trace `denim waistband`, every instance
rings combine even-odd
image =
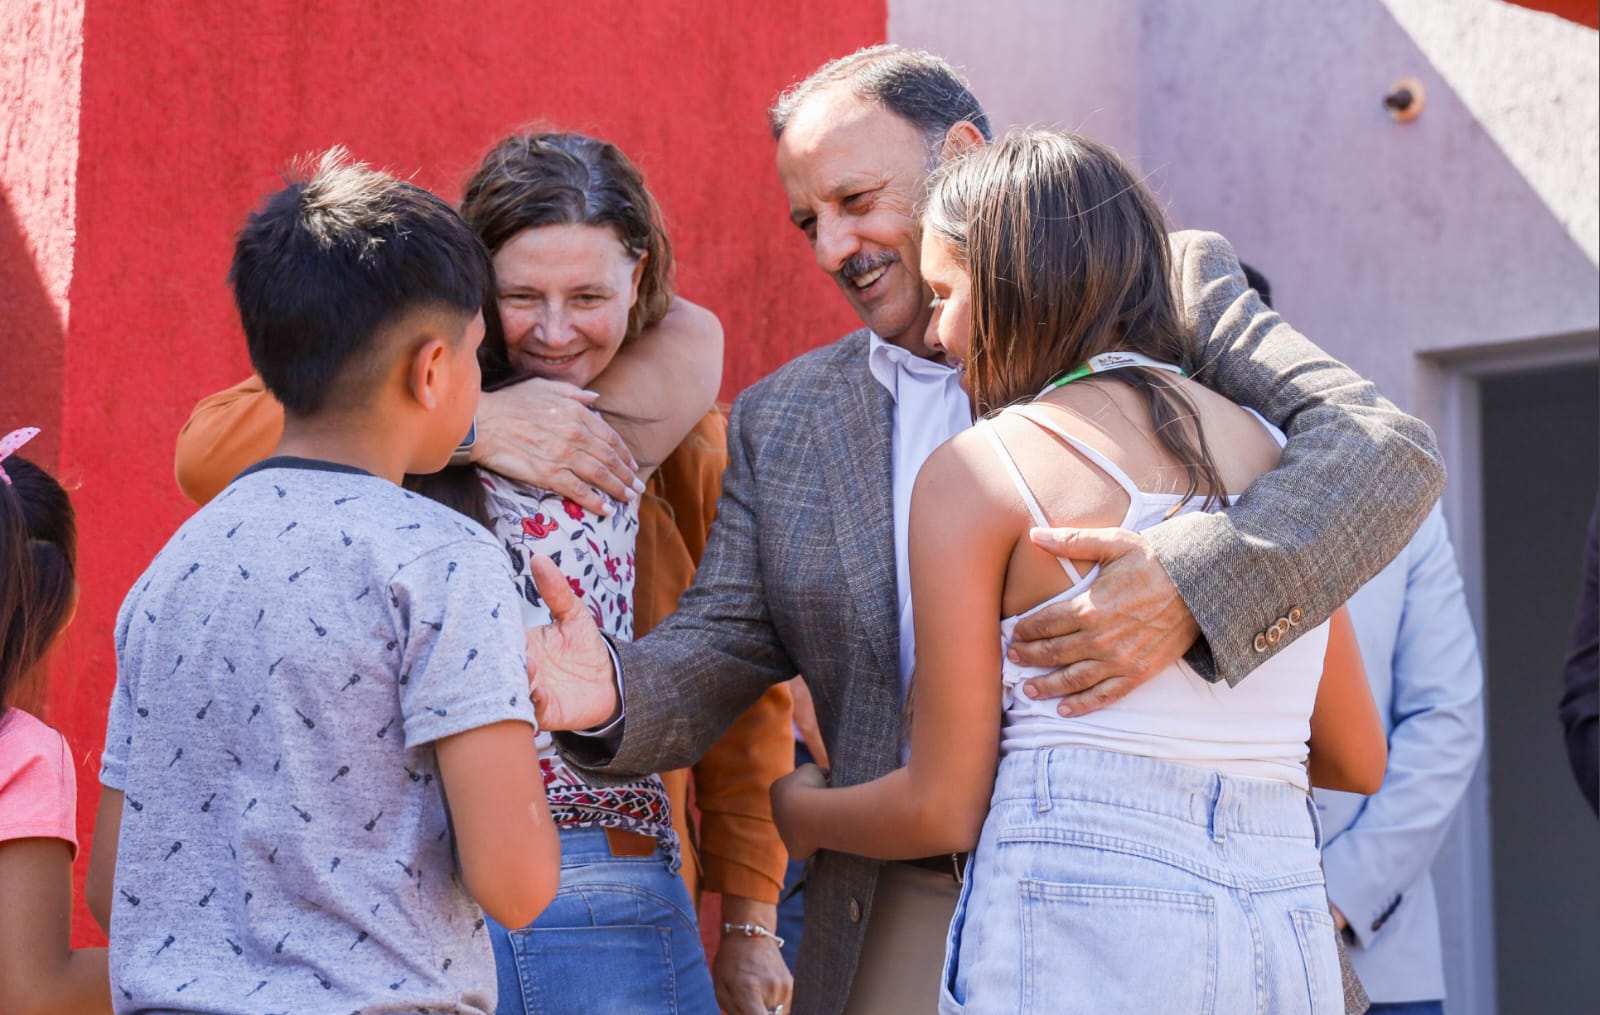
[[[1218,831],[1321,839],[1308,794],[1287,782],[1228,775],[1213,770],[1144,757],[1086,748],[1061,748],[1010,753],[1000,760],[992,802],[1030,800],[1041,813],[1057,805],[1084,802],[1128,808],[1158,814]]]

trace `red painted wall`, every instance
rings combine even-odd
[[[716,2],[645,4],[600,0],[571,4],[481,0],[446,14],[435,0],[334,4],[268,0],[220,5],[191,0],[149,5],[88,0],[84,20],[75,260],[65,336],[30,338],[42,359],[62,366],[27,378],[30,391],[48,384],[59,409],[59,475],[75,485],[81,528],[82,605],[54,669],[45,709],[79,757],[81,880],[98,789],[97,762],[114,670],[111,630],[124,592],[190,509],[174,487],[171,456],[174,437],[196,399],[243,377],[248,365],[224,280],[234,231],[288,156],[342,142],[366,160],[409,174],[453,200],[479,155],[508,128],[533,120],[592,132],[617,142],[639,162],[662,205],[679,254],[681,290],[721,315],[728,337],[727,396],[800,352],[845,333],[856,321],[788,223],[762,113],[778,90],[831,57],[884,38],[884,0],[813,0],[780,5]],[[81,906],[76,920],[79,944],[98,938]]]
[[[1509,0],[1512,4],[1550,13],[1591,28],[1600,28],[1600,5],[1593,0]]]

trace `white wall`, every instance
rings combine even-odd
[[[904,46],[933,50],[963,68],[997,131],[1011,124],[1048,124],[1086,132],[1116,147],[1127,158],[1138,156],[1139,22],[1136,4],[1115,0],[990,0],[979,5],[966,0],[888,0],[888,39]]]

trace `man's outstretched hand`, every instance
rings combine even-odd
[[[1064,716],[1087,714],[1121,699],[1158,672],[1182,658],[1200,635],[1200,628],[1145,538],[1125,529],[1034,528],[1030,535],[1036,546],[1065,559],[1097,561],[1102,569],[1090,587],[1082,594],[1029,615],[1018,624],[1009,658],[1022,665],[1056,667],[1055,672],[1025,682],[1024,690],[1030,698],[1062,698],[1057,711]]]
[[[621,712],[610,652],[590,612],[575,595],[562,571],[547,557],[535,553],[530,564],[536,587],[552,616],[552,624],[526,630],[527,659],[530,688],[540,728],[548,730],[584,730],[609,723]]]

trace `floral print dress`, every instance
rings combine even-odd
[[[587,606],[601,630],[615,641],[630,641],[633,630],[632,602],[635,577],[635,550],[639,525],[638,505],[611,501],[611,515],[602,518],[559,494],[513,481],[487,470],[479,470],[493,531],[506,548],[516,572],[525,624],[532,627],[550,623],[550,615],[531,578],[530,560],[535,553],[547,555],[564,573],[575,595]],[[539,732],[540,761],[551,813],[560,828],[615,828],[656,839],[674,871],[680,864],[680,850],[672,824],[669,797],[659,776],[652,775],[615,786],[594,786],[561,759],[548,732]]]

